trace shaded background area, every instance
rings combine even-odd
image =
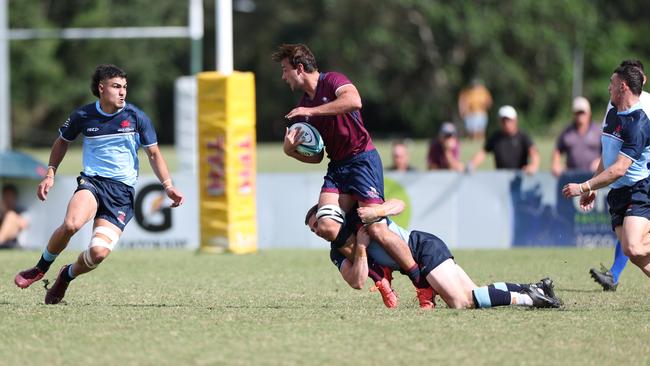
[[[282,117],[298,99],[281,80],[279,67],[269,59],[277,44],[285,42],[305,42],[313,49],[322,70],[341,70],[355,82],[364,100],[363,114],[368,128],[375,137],[409,136],[415,138],[431,138],[443,120],[458,120],[456,102],[458,91],[476,77],[482,79],[493,94],[495,105],[512,104],[519,110],[522,126],[536,134],[555,134],[569,120],[574,78],[574,63],[583,60],[581,93],[592,101],[596,120],[604,112],[609,76],[621,59],[636,58],[649,62],[650,43],[645,36],[650,30],[641,1],[608,2],[604,1],[481,1],[387,0],[379,2],[367,0],[260,1],[252,0],[233,0],[235,69],[256,72],[258,140],[275,142],[281,138],[285,124]],[[110,62],[122,66],[129,74],[129,100],[140,106],[152,116],[162,143],[173,143],[173,80],[189,73],[190,40],[96,40],[74,41],[52,40],[12,41],[10,45],[13,136],[14,147],[49,146],[57,134],[56,130],[74,108],[94,100],[89,90],[89,78],[96,64]],[[9,0],[9,28],[36,28],[187,25],[187,2],[131,1],[122,0],[72,1]],[[214,69],[214,1],[204,1],[205,27],[203,66],[206,70]],[[494,120],[497,108],[493,107],[489,114]]]

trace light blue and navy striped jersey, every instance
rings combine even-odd
[[[157,136],[148,116],[134,105],[128,103],[120,110],[112,114],[108,114],[102,111],[98,101],[79,108],[70,116],[59,130],[61,138],[66,141],[73,141],[80,133],[84,135],[83,146],[83,173],[89,176],[100,176],[118,181],[133,187],[137,181],[139,166],[137,151],[140,146],[152,146],[157,144]]]
[[[610,188],[614,189],[632,185],[637,182],[648,177],[650,173],[648,166],[650,159],[650,121],[642,108],[641,103],[637,103],[628,110],[619,112],[614,107],[608,111],[603,128],[601,140],[602,140],[602,161],[605,169],[614,164],[620,154],[630,158],[633,162],[624,175],[610,184]]]

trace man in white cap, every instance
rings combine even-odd
[[[533,174],[538,170],[539,164],[539,154],[531,138],[524,132],[518,128],[517,112],[511,105],[503,105],[498,112],[501,129],[493,133],[487,140],[484,146],[472,159],[468,164],[467,170],[471,171],[480,165],[484,160],[488,152],[493,152],[497,169],[519,169],[528,174]]]
[[[553,176],[560,176],[564,170],[577,170],[587,172],[595,172],[598,166],[600,160],[601,142],[601,130],[599,126],[591,121],[591,110],[589,101],[585,98],[580,96],[574,99],[572,104],[573,120],[570,125],[565,128],[558,138],[552,154],[552,165],[551,169]],[[566,154],[566,165],[562,165],[562,155]]]

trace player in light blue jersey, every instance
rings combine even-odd
[[[368,276],[376,281],[372,272],[380,272],[369,267],[382,267],[399,270],[398,264],[378,243],[370,238],[365,227],[360,225],[361,222],[374,222],[379,219],[387,219],[389,229],[408,242],[409,249],[414,260],[419,266],[421,273],[431,287],[429,297],[433,303],[434,296],[439,295],[450,308],[462,309],[469,308],[486,308],[498,306],[518,305],[534,307],[557,308],[561,306],[561,301],[555,297],[552,280],[546,278],[535,284],[523,284],[500,282],[478,287],[455,261],[446,244],[439,238],[432,234],[420,231],[406,231],[386,217],[400,214],[405,205],[401,200],[391,199],[378,206],[358,208],[356,212],[347,215],[341,230],[346,239],[342,246],[333,243],[329,254],[333,264],[337,266],[343,279],[353,288],[361,290]],[[316,205],[306,215],[306,223],[312,232],[323,237],[318,230],[319,223],[316,217]]]
[[[614,261],[609,269],[601,264],[601,269],[591,268],[589,272],[592,278],[603,287],[603,291],[616,291],[619,283],[619,279],[628,261],[628,257],[623,252],[620,241],[617,241],[614,253]],[[642,90],[640,97],[641,106],[647,116],[650,116],[650,93]],[[643,85],[648,81],[644,71],[643,64],[638,60],[623,60],[619,66],[631,65],[638,68],[644,75]],[[606,115],[613,107],[610,101],[608,104]],[[605,125],[606,116],[603,125]]]
[[[71,280],[96,268],[113,250],[126,225],[133,216],[134,191],[139,169],[137,151],[140,146],[144,147],[153,171],[161,182],[167,195],[173,202],[171,207],[177,207],[183,203],[183,194],[174,186],[166,164],[157,144],[156,134],[147,115],[131,104],[126,103],[127,85],[127,74],[115,65],[104,64],[97,67],[92,77],[91,90],[98,100],[75,110],[59,130],[60,135],[54,143],[51,151],[47,175],[39,185],[37,194],[40,200],[45,200],[54,183],[56,170],[66,154],[69,144],[80,134],[84,135],[83,148],[83,171],[77,179],[78,187],[70,201],[62,224],[53,233],[36,266],[18,273],[15,278],[15,284],[21,288],[26,288],[42,278],[56,258],[66,247],[71,237],[87,223],[93,220],[93,233],[88,249],[82,252],[75,262],[62,267],[54,284],[48,290],[45,297],[45,304],[58,304],[63,298]]]
[[[600,166],[592,178],[582,183],[570,183],[563,187],[563,195],[568,198],[580,196],[580,207],[586,211],[593,209],[597,189],[609,186],[611,189],[607,197],[612,226],[621,244],[623,253],[650,278],[650,184],[648,164],[650,164],[650,120],[643,110],[640,100],[644,79],[644,75],[639,68],[632,65],[618,66],[611,77],[609,87],[610,99],[614,107],[607,113],[602,134],[602,156]]]

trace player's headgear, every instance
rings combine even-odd
[[[316,213],[316,218],[319,219],[323,217],[331,219],[341,224],[345,223],[345,214],[339,206],[332,204],[321,206]]]

